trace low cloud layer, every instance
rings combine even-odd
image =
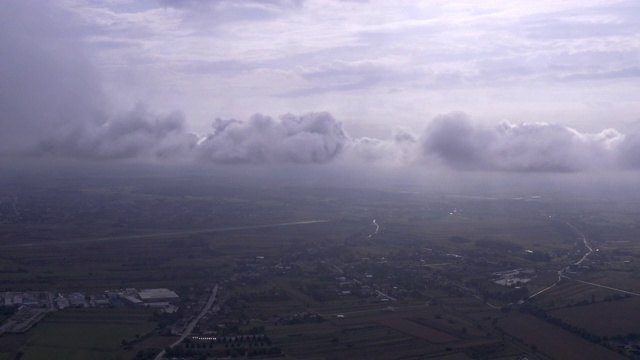
[[[281,116],[279,120],[258,114],[254,115],[246,122],[235,120],[226,120],[217,119],[213,124],[214,132],[201,141],[196,152],[198,157],[207,161],[218,163],[256,163],[279,162],[304,163],[326,163],[339,156],[350,140],[341,125],[328,113],[311,113],[300,116],[296,116],[289,114]]]
[[[64,132],[58,132],[56,136],[46,137],[38,141],[29,151],[33,155],[105,160],[142,158],[147,159],[169,159],[173,160],[188,157],[191,151],[195,148],[198,138],[193,134],[186,132],[184,117],[178,112],[167,115],[158,115],[148,111],[144,106],[140,105],[129,111],[102,123],[92,122],[83,125],[75,124],[66,128]]]
[[[38,141],[27,147],[19,147],[20,151],[5,149],[3,153],[26,156],[111,160],[133,159],[140,160],[163,160],[197,162],[214,165],[253,164],[314,164],[419,166],[425,168],[447,168],[462,171],[519,172],[574,172],[640,169],[640,133],[623,134],[614,129],[606,129],[598,133],[590,134],[557,124],[539,123],[514,124],[504,121],[491,126],[475,122],[465,114],[458,112],[439,116],[429,122],[420,134],[405,128],[396,128],[388,139],[364,137],[351,138],[332,114],[325,112],[296,115],[288,114],[275,118],[259,114],[254,115],[245,121],[216,119],[212,124],[212,131],[204,136],[189,132],[184,117],[178,112],[160,116],[139,105],[132,110],[109,119],[84,123],[70,122],[45,135],[41,133]]]
[[[586,134],[558,124],[534,123],[512,124],[506,121],[494,127],[473,123],[464,113],[453,113],[435,118],[425,131],[422,138],[422,150],[424,155],[433,157],[450,167],[465,170],[494,170],[544,172],[567,172],[616,168],[623,164],[618,164],[619,160],[628,157],[633,157],[633,149],[624,135],[613,129],[606,129],[596,134]]]
[[[351,137],[340,122],[327,112],[288,114],[275,118],[259,114],[243,119],[216,119],[207,133],[193,134],[188,118],[180,111],[167,113],[140,105],[120,111],[103,92],[104,79],[93,65],[97,57],[87,49],[85,40],[74,27],[80,23],[73,11],[58,8],[49,2],[7,1],[0,13],[0,45],[5,54],[0,61],[0,157],[44,157],[95,160],[137,160],[197,162],[210,165],[323,164],[335,163],[345,168],[384,165],[467,171],[513,172],[575,172],[640,169],[640,129],[623,133],[614,129],[605,129],[596,133],[585,133],[558,123],[513,123],[497,120],[493,124],[479,123],[463,113],[444,114],[424,123],[423,129],[397,128],[386,138]],[[302,96],[366,86],[390,79],[413,79],[418,72],[399,71],[404,63],[392,56],[378,61],[332,61],[329,65],[303,66],[292,72],[284,72],[288,79],[293,72],[303,84],[307,81],[315,84],[288,95]],[[298,1],[284,1],[268,6],[262,2],[214,2],[190,1],[185,4],[164,0],[167,9],[174,5],[199,9],[205,5],[216,11],[261,10],[260,14],[298,7]],[[234,60],[213,62],[213,68],[204,70],[223,73],[245,69]],[[408,119],[408,114],[396,114],[385,121],[395,124],[399,118]],[[183,69],[198,63],[193,61],[181,64]],[[308,57],[303,54],[297,57],[295,63]],[[209,113],[221,113],[213,105]],[[165,8],[164,15],[173,14]],[[274,92],[269,99],[278,98]],[[450,83],[455,77],[446,77]],[[340,99],[347,102],[354,98]]]

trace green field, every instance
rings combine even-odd
[[[157,325],[149,321],[150,313],[144,310],[121,309],[80,309],[54,313],[32,329],[22,350],[24,354],[23,359],[30,360],[51,360],[110,359],[131,359],[136,354],[131,350],[125,350],[122,341],[130,342],[153,331]]]

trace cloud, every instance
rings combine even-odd
[[[290,114],[284,115],[278,120],[258,114],[254,115],[246,122],[235,120],[223,120],[217,119],[213,124],[214,132],[201,142],[197,150],[199,158],[212,162],[229,164],[244,163],[254,163],[254,164],[279,162],[290,163],[326,163],[337,157],[342,151],[350,140],[340,124],[328,113],[311,113],[300,116],[295,116]]]
[[[636,121],[633,125],[629,132],[618,145],[615,152],[617,163],[620,168],[627,169],[632,169],[636,170],[640,169],[640,121]]]
[[[72,14],[52,6],[50,2],[36,3],[31,2],[5,1],[0,16],[0,48],[4,49],[0,60],[0,138],[0,151],[4,151],[28,148],[44,138],[80,125],[89,118],[98,116],[104,104],[98,76],[89,63],[78,38],[70,29],[73,18]]]
[[[418,152],[417,153],[418,136],[409,129],[405,128],[394,128],[391,140],[385,140],[367,137],[358,138],[354,139],[350,145],[347,157],[353,162],[358,163],[382,163],[395,165],[402,164],[407,165],[415,163]]]
[[[58,136],[42,140],[32,149],[32,154],[43,156],[56,156],[87,159],[98,159],[102,160],[139,158],[154,159],[177,159],[184,160],[196,145],[198,140],[197,136],[186,132],[184,119],[183,115],[177,112],[163,116],[155,114],[149,111],[141,104],[130,111],[117,116],[101,124],[95,124],[91,123],[81,127],[76,127]]]
[[[81,39],[72,29],[78,19],[74,14],[51,6],[49,2],[39,3],[6,1],[0,14],[0,45],[5,55],[0,58],[0,146],[0,154],[14,154],[96,159],[153,158],[171,158],[178,155],[185,156],[198,140],[186,131],[184,117],[179,113],[159,115],[147,110],[144,106],[136,106],[132,110],[109,116],[108,102],[102,90],[100,77],[91,64],[90,56]]]
[[[272,20],[280,16],[282,12],[290,8],[296,8],[300,6],[303,0],[277,0],[273,1],[257,0],[236,0],[232,1],[226,0],[159,0],[161,6],[174,8],[183,10],[188,12],[187,19],[204,24],[208,23],[210,26],[232,21],[259,21]]]
[[[454,113],[437,117],[427,128],[421,138],[424,157],[433,157],[450,167],[462,170],[512,171],[517,172],[572,172],[614,168],[616,155],[621,144],[627,143],[624,135],[613,129],[608,129],[596,134],[583,134],[571,128],[556,124],[534,123],[513,124],[503,121],[499,126],[493,127],[473,123],[464,113]]]
[[[392,35],[381,43],[375,26],[334,27],[302,16],[296,24],[259,22],[246,39],[245,32],[232,30],[245,24],[231,24],[218,34],[227,40],[216,46],[203,46],[216,37],[184,30],[176,19],[188,19],[181,9],[154,9],[136,12],[98,11],[93,15],[106,21],[88,24],[76,11],[58,8],[51,2],[5,1],[0,15],[0,80],[0,154],[91,159],[153,159],[208,162],[214,164],[389,164],[438,170],[437,165],[464,171],[525,172],[567,172],[640,169],[640,130],[623,134],[611,128],[597,133],[584,133],[561,124],[503,122],[496,125],[478,124],[462,112],[438,116],[418,134],[399,127],[387,138],[351,137],[328,111],[274,118],[257,114],[246,120],[216,120],[210,133],[201,138],[191,133],[186,117],[180,111],[164,113],[140,105],[124,111],[111,104],[102,87],[116,76],[104,78],[96,67],[102,58],[93,52],[110,47],[114,51],[105,63],[113,67],[160,63],[162,58],[171,60],[181,72],[164,71],[176,81],[139,81],[149,88],[178,89],[189,82],[181,74],[217,76],[204,81],[221,94],[241,92],[250,101],[257,99],[251,90],[263,86],[271,89],[269,100],[299,109],[305,106],[304,99],[293,103],[274,96],[281,93],[291,97],[378,88],[391,85],[426,86],[431,81],[439,88],[472,82],[498,84],[505,79],[560,74],[566,79],[579,78],[592,79],[637,78],[638,68],[626,54],[637,48],[621,28],[611,29],[620,41],[595,42],[588,35],[593,26],[570,22],[586,40],[576,43],[576,56],[563,56],[571,47],[563,44],[558,54],[567,62],[541,61],[554,46],[539,47],[530,52],[518,51],[521,38],[546,39],[544,44],[554,44],[555,36],[534,36],[527,32],[519,38],[502,37],[512,51],[501,53],[502,43],[477,41],[474,34],[450,24],[437,33],[438,23],[415,21],[429,25],[420,32],[408,31],[402,21],[389,21],[390,31],[406,30],[400,42]],[[250,17],[256,12],[272,13],[299,6],[300,2],[231,1],[163,3],[196,13],[203,7],[227,17],[227,11]],[[295,80],[287,86],[276,81],[243,82],[263,68],[277,69]],[[352,108],[352,117],[363,118],[376,113],[376,101],[368,101],[360,114],[350,102],[355,98],[344,96],[328,106]],[[397,124],[400,119],[417,118],[419,111],[399,106],[386,106],[391,110],[386,123]],[[285,33],[281,42],[292,44],[282,50],[269,48],[258,34],[269,40]],[[182,37],[201,41],[198,48],[211,49],[193,57]],[[495,29],[480,18],[470,17],[480,34],[491,34]],[[322,7],[300,6],[301,15],[324,11]],[[140,32],[134,42],[127,37],[144,24],[151,33]],[[111,17],[121,20],[120,31],[109,31]],[[381,102],[395,103],[390,92],[382,92]],[[546,16],[529,20],[536,31]],[[130,86],[128,72],[105,72],[120,75]],[[372,29],[370,39],[356,36]],[[270,108],[257,100],[256,109]],[[450,96],[460,102],[471,97]],[[421,38],[432,39],[418,48]],[[465,108],[464,104],[452,103],[452,108]],[[200,91],[202,97],[219,93]],[[408,48],[415,49],[410,56],[403,52]],[[162,48],[164,52],[140,53]],[[307,31],[291,31],[298,25]],[[519,61],[520,57],[531,57],[531,61]],[[416,95],[397,104],[409,103]]]

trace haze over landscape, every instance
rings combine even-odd
[[[197,360],[224,358],[503,360],[640,360],[640,191],[640,2],[633,0],[451,1],[313,0],[1,0],[0,9],[0,360],[132,360],[174,358]]]

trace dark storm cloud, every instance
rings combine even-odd
[[[78,39],[67,26],[72,15],[54,7],[48,2],[32,2],[4,1],[0,13],[0,44],[3,54],[0,59],[0,151],[26,149],[46,137],[58,135],[78,126],[88,119],[98,116],[96,109],[102,108],[102,95],[97,76],[86,60],[86,55],[78,44]]]
[[[427,154],[434,154],[451,166],[456,168],[471,169],[485,167],[487,161],[484,149],[494,140],[495,135],[489,131],[473,126],[465,114],[459,113],[454,113],[437,117],[433,121],[427,128],[424,134],[423,147]]]
[[[163,115],[155,114],[140,106],[116,116],[107,115],[107,102],[103,94],[99,77],[93,69],[88,55],[80,38],[72,29],[77,19],[72,14],[51,6],[48,2],[29,2],[5,1],[0,16],[0,46],[3,50],[0,64],[0,153],[23,154],[95,159],[117,159],[138,157],[163,158],[186,155],[197,139],[185,131],[184,118],[178,113]]]
[[[570,172],[610,168],[614,166],[616,153],[620,144],[624,142],[625,137],[614,129],[608,129],[596,134],[582,134],[573,129],[556,124],[538,123],[528,123],[516,125],[505,122],[495,127],[491,127],[474,123],[463,113],[454,113],[437,117],[426,129],[421,139],[424,156],[433,156],[448,166],[458,169],[467,170],[513,171],[520,172]]]
[[[296,116],[289,114],[283,116],[278,120],[258,114],[254,115],[246,122],[234,120],[222,120],[218,119],[213,123],[214,132],[206,137],[200,144],[197,150],[199,157],[211,162],[232,164],[241,163],[271,163],[275,162],[294,163],[327,163],[339,155],[350,140],[340,124],[329,113],[310,113],[300,116]]]

